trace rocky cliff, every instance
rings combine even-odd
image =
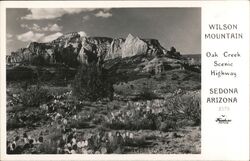
[[[116,38],[118,39],[113,39],[111,43],[108,51],[105,57],[105,60],[112,59],[119,57],[122,57],[122,51],[123,45],[125,41],[123,38]]]
[[[123,45],[122,50],[122,58],[129,57],[137,55],[145,54],[147,52],[148,48],[147,43],[140,39],[140,38],[132,36],[133,35],[129,34],[126,39]]]
[[[71,32],[73,33],[66,34],[49,43],[44,43],[32,42],[25,48],[20,49],[15,52],[12,52],[10,56],[7,57],[7,63],[21,63],[25,62],[30,63],[44,62],[48,64],[55,63],[62,63],[71,66],[78,63],[89,63],[94,61],[99,63],[108,60],[116,58],[125,58],[134,56],[139,55],[143,55],[152,57],[159,56],[168,56],[169,52],[161,46],[158,40],[152,39],[142,39],[129,34],[126,39],[120,38],[96,37],[87,37],[80,34],[76,32]]]

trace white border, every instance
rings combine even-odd
[[[5,64],[6,42],[5,40],[6,36],[6,12],[5,8],[105,8],[110,7],[114,8],[137,7],[135,8],[144,7],[199,7],[204,8],[208,4],[220,5],[219,6],[223,7],[226,3],[231,5],[235,3],[238,4],[249,5],[248,1],[232,2],[227,2],[223,1],[217,2],[187,1],[32,1],[34,2],[28,1],[6,1],[4,2],[0,2],[1,10],[0,9],[1,15],[1,36],[0,40],[1,44],[1,51],[0,58],[1,64],[0,71],[1,77],[0,75],[1,84],[0,89],[1,93],[0,95],[1,99],[0,103],[1,111],[1,155],[0,160],[213,160],[217,159],[215,157],[206,155],[202,149],[200,154],[186,154],[188,155],[180,154],[132,154],[128,155],[126,154],[118,155],[120,154],[100,155],[97,154],[93,155],[29,155],[6,155],[6,135],[5,137],[6,129],[6,113],[5,115],[6,107],[6,82],[5,77],[6,73]],[[201,142],[203,142],[203,135],[206,135],[205,131],[202,123],[202,138]],[[222,154],[222,160],[230,160],[230,158],[226,158],[227,154]],[[205,121],[203,117],[204,113],[202,113],[202,122]],[[203,144],[202,145],[203,150]]]

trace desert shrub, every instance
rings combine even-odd
[[[7,130],[19,128],[23,126],[17,119],[8,119],[7,122]]]
[[[61,130],[56,129],[56,131],[55,129],[52,133],[51,132],[47,138],[47,141],[44,142],[44,154],[55,154],[57,153],[57,149],[58,145],[57,144],[58,140],[60,140],[60,138],[61,138],[63,134],[62,134]]]
[[[194,125],[200,125],[201,123],[201,102],[200,98],[192,98],[191,102],[190,100],[189,103],[185,110],[185,114],[192,120],[194,121]]]
[[[181,128],[187,126],[193,125],[196,123],[192,120],[188,119],[180,119],[182,120],[178,120],[176,123],[176,127]]]
[[[126,144],[123,145],[127,146],[134,147],[148,147],[146,146],[151,145],[149,144],[151,143],[146,141],[146,137],[142,136],[140,137],[136,137],[131,140],[130,140],[124,143]]]
[[[187,147],[182,147],[180,150],[181,153],[186,154],[191,153],[191,148],[193,148],[189,146]]]
[[[152,110],[155,107],[161,108],[160,112],[150,110],[146,110],[145,106],[139,107],[135,104],[127,104],[125,108],[123,108],[121,112],[115,113],[112,114],[112,117],[108,117],[104,122],[104,126],[109,128],[118,130],[122,129],[127,130],[139,130],[143,129],[156,130],[164,131],[164,132],[178,129],[179,128],[187,126],[200,125],[200,117],[201,113],[200,106],[200,91],[193,91],[193,92],[182,94],[181,92],[170,97],[165,101],[159,101],[160,107],[157,105],[152,105]],[[112,108],[108,108],[111,110],[112,112]]]
[[[143,90],[142,93],[139,94],[139,98],[143,99],[144,100],[152,100],[157,98],[157,95],[156,94],[149,90]]]
[[[93,64],[86,65],[82,65],[79,69],[77,74],[76,75],[72,85],[73,89],[73,93],[77,98],[81,100],[85,100],[96,101],[96,100],[108,97],[112,100],[113,98],[113,94],[114,90],[112,85],[107,78],[107,76],[103,70],[98,67],[95,63],[91,63]]]
[[[199,65],[195,65],[185,64],[183,65],[186,70],[192,71],[197,73],[201,73],[201,66]]]
[[[103,120],[102,117],[98,116],[95,116],[92,121],[94,124],[100,124],[102,121]]]
[[[57,152],[57,145],[55,141],[51,142],[48,142],[44,143],[44,151],[42,152],[39,153],[46,154],[56,154]]]
[[[171,79],[174,80],[178,80],[179,78],[180,77],[176,74],[173,74]]]
[[[108,115],[108,111],[104,110],[103,110],[99,112],[101,113],[99,114]]]
[[[14,129],[22,127],[36,127],[44,124],[52,120],[50,120],[49,116],[46,115],[44,110],[31,108],[23,111],[16,111],[14,116],[13,117],[13,118],[7,120],[7,129]]]
[[[201,98],[200,93],[189,96],[186,97],[186,98],[183,96],[176,96],[176,97],[174,101],[174,105],[175,109],[183,111],[182,115],[183,119],[185,119],[189,120],[189,123],[192,123],[193,121],[193,125],[200,125],[201,121]]]
[[[142,99],[140,100],[152,100],[158,98],[156,94],[148,87],[143,87],[141,91],[137,97],[136,99],[138,100]]]
[[[190,75],[186,76],[181,80],[186,81],[188,81],[193,77]]]
[[[125,91],[119,89],[115,89],[115,93],[118,95],[125,95],[127,94],[123,92]]]
[[[126,125],[122,122],[118,120],[112,120],[112,122],[105,122],[103,123],[103,127],[106,127],[112,129],[118,130],[122,129],[126,129],[125,126]]]
[[[163,122],[161,122],[159,129],[160,130],[164,132],[167,132],[176,128],[176,122],[172,120],[166,120]]]
[[[117,119],[110,121],[112,122],[104,122],[103,126],[112,129],[119,130],[123,129],[128,130],[140,130],[142,129],[147,130],[145,129],[153,130],[157,129],[157,125],[155,123],[155,118],[148,118],[150,117],[144,118],[139,118],[135,116],[135,117],[130,118],[124,121],[116,120]]]
[[[151,135],[146,135],[145,138],[145,140],[156,140],[157,138],[158,137],[154,134],[149,134]]]
[[[81,119],[80,120],[76,120],[69,122],[69,127],[72,128],[82,129],[86,128],[90,128],[91,127],[90,123],[85,120]]]
[[[34,86],[32,86],[28,87],[26,91],[24,91],[21,95],[22,104],[25,106],[32,107],[37,107],[41,104],[46,102],[50,99],[49,98],[48,90],[42,88],[38,85]]]

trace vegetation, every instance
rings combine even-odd
[[[22,93],[20,97],[21,97],[22,104],[27,107],[38,107],[40,104],[48,102],[50,100],[48,91],[47,90],[40,87],[40,85],[34,85],[36,86],[31,86]]]
[[[176,47],[172,47],[169,49],[171,50],[166,53],[171,57],[176,58],[180,58],[181,56],[180,52],[177,52],[175,48]]]
[[[98,67],[95,63],[92,63],[88,65],[83,65],[79,68],[78,73],[77,73],[73,82],[73,92],[76,97],[81,100],[86,100],[95,101],[99,99],[108,98],[111,100],[113,99],[113,91],[114,93],[113,87],[111,83],[107,78],[107,75],[105,75],[104,71]]]
[[[69,65],[75,61],[69,61],[65,65],[48,67],[41,66],[35,68],[31,66],[35,75],[34,81],[8,82],[7,87],[7,140],[11,142],[18,136],[23,139],[22,135],[24,131],[28,131],[30,138],[28,145],[18,141],[19,146],[14,151],[8,150],[9,154],[23,153],[30,154],[77,154],[138,153],[162,153],[166,154],[189,153],[200,153],[200,124],[201,122],[200,73],[188,70],[170,69],[159,74],[142,73],[138,75],[139,70],[135,73],[136,63],[127,58],[128,63],[118,65],[111,70],[108,68],[102,68],[102,64],[98,63],[97,57],[91,57],[87,65],[83,65],[79,67],[76,75],[70,74]],[[74,139],[78,142],[84,140],[89,142],[84,148],[76,146]],[[33,143],[41,133],[45,141],[41,143],[42,147],[37,142]],[[58,51],[62,60],[67,59],[67,55],[61,55],[62,51]],[[70,48],[65,50],[63,53],[70,52]]]
[[[41,55],[37,55],[39,56],[34,57],[31,62],[32,65],[42,66],[45,65],[46,62],[43,56]]]
[[[127,107],[121,111],[117,113],[109,119],[107,119],[104,125],[112,129],[138,130],[147,129],[154,130],[158,130],[166,132],[187,126],[199,126],[200,124],[201,107],[200,106],[200,98],[199,94],[191,96],[179,95],[168,99],[168,101],[158,100],[158,105],[151,105],[149,110],[146,107],[146,105],[136,105],[143,103],[139,101]],[[151,101],[151,103],[154,104],[154,100]],[[115,114],[110,114],[113,115]]]

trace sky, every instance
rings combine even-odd
[[[167,49],[173,46],[182,54],[201,54],[201,8],[53,8],[8,8],[6,11],[6,30],[7,54],[20,48],[26,47],[31,41],[42,42],[49,42],[64,34],[71,32],[81,32],[82,35],[90,36],[96,36],[116,38],[126,38],[129,33],[140,38],[149,38],[158,39],[162,46]]]

